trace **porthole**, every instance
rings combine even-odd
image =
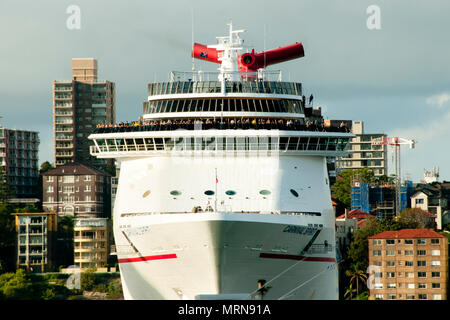
[[[169,193],[173,196],[177,196],[181,195],[181,192],[177,190],[173,190]]]
[[[290,191],[292,194],[293,195],[296,197],[299,197],[299,195],[296,190],[292,189],[290,189]]]
[[[225,193],[230,196],[232,196],[236,194],[237,193],[233,190],[227,190]]]
[[[268,190],[261,190],[259,193],[262,195],[266,196],[271,194],[272,193]]]
[[[215,192],[211,190],[207,190],[203,193],[206,195],[211,196],[215,194]]]

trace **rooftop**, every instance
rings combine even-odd
[[[431,229],[402,229],[397,231],[385,231],[375,235],[369,237],[369,239],[401,239],[422,238],[445,238],[444,236],[436,232]]]
[[[357,219],[376,218],[372,215],[362,211],[358,209],[354,209],[350,211],[349,210],[347,218],[352,219],[354,218]],[[345,218],[345,214],[343,214],[339,216],[335,219],[343,219]]]
[[[81,175],[96,174],[104,175],[108,174],[104,172],[92,167],[88,166],[87,165],[75,162],[71,162],[73,163],[68,163],[64,165],[59,166],[53,169],[49,170],[42,174],[45,176],[54,175],[66,175],[70,174],[75,175]]]

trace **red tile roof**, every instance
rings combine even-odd
[[[402,229],[397,231],[385,231],[375,235],[369,237],[369,239],[391,239],[398,238],[396,239],[415,238],[445,238],[444,236],[436,232],[431,229]]]
[[[348,218],[350,219],[354,218],[359,219],[374,218],[374,216],[370,214],[364,212],[358,209],[353,209],[355,210],[351,210],[348,214]],[[345,218],[345,214],[343,214],[339,216],[335,219],[343,219]]]

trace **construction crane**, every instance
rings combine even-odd
[[[395,171],[396,177],[395,200],[395,213],[397,217],[400,213],[401,203],[401,180],[400,147],[402,145],[409,145],[410,149],[414,148],[417,141],[413,140],[410,140],[398,137],[386,137],[382,136],[384,137],[373,138],[371,142],[372,145],[389,145],[395,148]]]

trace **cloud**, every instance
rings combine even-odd
[[[450,94],[445,92],[446,93],[443,93],[431,96],[426,99],[426,103],[429,105],[432,105],[437,106],[440,108],[442,108],[445,103],[450,100]]]

